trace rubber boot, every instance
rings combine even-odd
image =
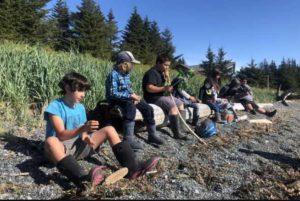
[[[128,168],[128,174],[125,176],[130,179],[134,179],[145,174],[147,171],[151,171],[157,164],[159,158],[155,157],[142,162],[136,160],[134,153],[130,145],[127,141],[123,141],[113,146],[112,149],[116,158],[121,165]]]
[[[215,122],[218,123],[224,123],[224,121],[222,121],[221,117],[221,113],[219,112],[215,112]]]
[[[75,158],[71,155],[67,155],[61,160],[57,163],[57,169],[71,181],[78,187],[82,189],[84,188],[84,186],[83,181],[87,181],[88,179],[88,174],[78,163]]]
[[[180,121],[179,117],[180,119],[179,115],[171,115],[169,116],[170,126],[172,131],[174,135],[175,140],[176,139],[187,140],[187,137],[183,135],[183,132],[180,126],[180,122],[178,121]]]
[[[267,111],[266,114],[268,117],[272,117],[276,114],[277,110],[275,108],[275,110],[271,112]]]
[[[184,110],[180,110],[180,114],[182,118],[182,119],[179,117],[180,126],[183,132],[188,133],[190,132],[186,126],[185,124],[186,122],[186,111]],[[184,122],[182,120],[183,118]]]
[[[154,143],[160,145],[164,144],[164,141],[160,138],[157,136],[156,130],[156,126],[155,124],[153,125],[147,125],[148,135],[148,142],[150,143]]]
[[[133,134],[134,136],[134,130],[135,122],[133,121],[131,122],[127,122],[123,123],[123,130],[124,140],[126,140],[134,150],[142,149],[142,146],[132,138],[134,138]]]

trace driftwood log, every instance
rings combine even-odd
[[[157,126],[161,127],[166,126],[166,125],[168,121],[168,117],[159,106],[152,104],[149,105],[154,109],[154,114],[156,125]],[[208,105],[199,103],[197,103],[199,107],[199,112],[200,118],[207,117],[212,114],[212,112]],[[193,109],[191,108],[187,108],[186,111],[186,119],[188,120],[192,119],[193,111]],[[239,103],[234,103],[234,109],[239,110],[244,110],[244,107]],[[136,116],[135,119],[137,121],[142,121],[143,119],[141,114],[140,111],[137,110]],[[259,103],[258,105],[261,107],[271,107],[274,105],[271,103]]]

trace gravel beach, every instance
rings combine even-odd
[[[64,177],[58,171],[53,165],[46,163],[43,159],[42,150],[45,133],[44,129],[38,129],[32,130],[25,127],[18,127],[11,122],[3,123],[5,129],[0,135],[0,199],[39,199],[43,200],[54,199],[286,199],[300,199],[300,142],[299,138],[300,124],[300,101],[291,101],[288,107],[276,102],[273,106],[278,110],[277,115],[270,119],[273,123],[269,125],[252,124],[247,121],[224,125],[218,124],[218,135],[203,140],[208,144],[204,145],[193,136],[189,134],[189,140],[185,141],[175,140],[172,136],[170,129],[166,127],[159,129],[159,135],[165,139],[166,145],[157,147],[146,143],[147,133],[143,132],[137,133],[137,139],[144,146],[144,150],[136,153],[138,159],[148,158],[153,155],[161,157],[155,172],[134,180],[123,179],[109,186],[99,186],[94,189],[90,188],[82,194],[77,194],[73,185]],[[103,164],[108,166],[107,175],[120,167],[113,155],[111,148],[106,142],[101,148],[99,155],[95,155],[88,159],[80,162],[87,169],[93,166]],[[247,114],[250,119],[262,119],[266,117],[259,114],[255,115]],[[239,112],[240,116],[247,113]]]

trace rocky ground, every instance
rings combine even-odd
[[[55,167],[44,162],[42,156],[42,142],[44,138],[44,129],[33,130],[23,127],[18,127],[10,123],[3,123],[4,127],[0,136],[0,194],[0,199],[117,199],[300,199],[300,141],[298,136],[300,128],[300,101],[294,101],[288,107],[276,102],[274,106],[278,111],[276,116],[272,118],[272,126],[250,124],[246,121],[227,125],[218,124],[219,133],[215,136],[204,140],[208,145],[203,145],[191,134],[188,141],[179,141],[172,138],[169,128],[162,128],[159,134],[166,140],[166,145],[157,148],[146,143],[147,134],[143,132],[137,134],[137,138],[144,146],[144,151],[136,153],[139,159],[160,155],[161,159],[156,169],[156,173],[149,174],[135,180],[123,179],[110,186],[100,186],[94,189],[90,188],[82,194],[76,194],[74,187],[66,178],[60,175]],[[119,167],[108,144],[104,144],[100,152],[101,156],[95,155],[86,161],[80,161],[87,169],[95,165],[104,164],[108,166],[107,175]],[[265,118],[259,114],[255,116],[248,114],[249,119]]]

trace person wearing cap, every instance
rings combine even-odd
[[[131,146],[135,150],[142,149],[142,146],[136,141],[135,141],[133,136],[135,123],[136,109],[140,111],[142,115],[147,128],[148,134],[148,142],[160,145],[164,144],[163,140],[157,136],[155,120],[154,119],[154,113],[153,109],[149,104],[133,91],[131,82],[130,77],[130,73],[134,66],[134,64],[139,64],[141,61],[136,60],[131,52],[127,51],[121,51],[117,56],[116,62],[111,73],[107,76],[106,83],[106,98],[112,106],[117,105],[122,108],[123,117],[124,119],[123,126],[123,130],[124,140],[127,140]]]
[[[171,59],[166,55],[162,54],[157,56],[156,60],[156,64],[144,74],[142,84],[144,95],[144,99],[149,103],[155,104],[162,108],[163,111],[168,115],[170,123],[170,127],[174,135],[174,138],[177,139],[185,140],[188,138],[183,134],[187,132],[184,124],[181,120],[179,116],[178,109],[181,114],[181,116],[185,117],[185,113],[184,106],[183,102],[175,97],[173,102],[171,95],[169,94],[173,91],[173,86],[169,83],[170,79],[169,74],[169,68],[171,64]],[[164,93],[169,93],[168,95]]]
[[[240,85],[236,91],[234,97],[236,101],[241,103],[244,106],[245,110],[250,112],[251,114],[256,115],[256,111],[269,117],[273,117],[276,113],[277,111],[276,109],[271,112],[266,110],[265,109],[258,106],[253,99],[253,93],[250,86],[247,84],[247,80],[246,76],[242,75],[240,75],[239,78],[241,84]]]

